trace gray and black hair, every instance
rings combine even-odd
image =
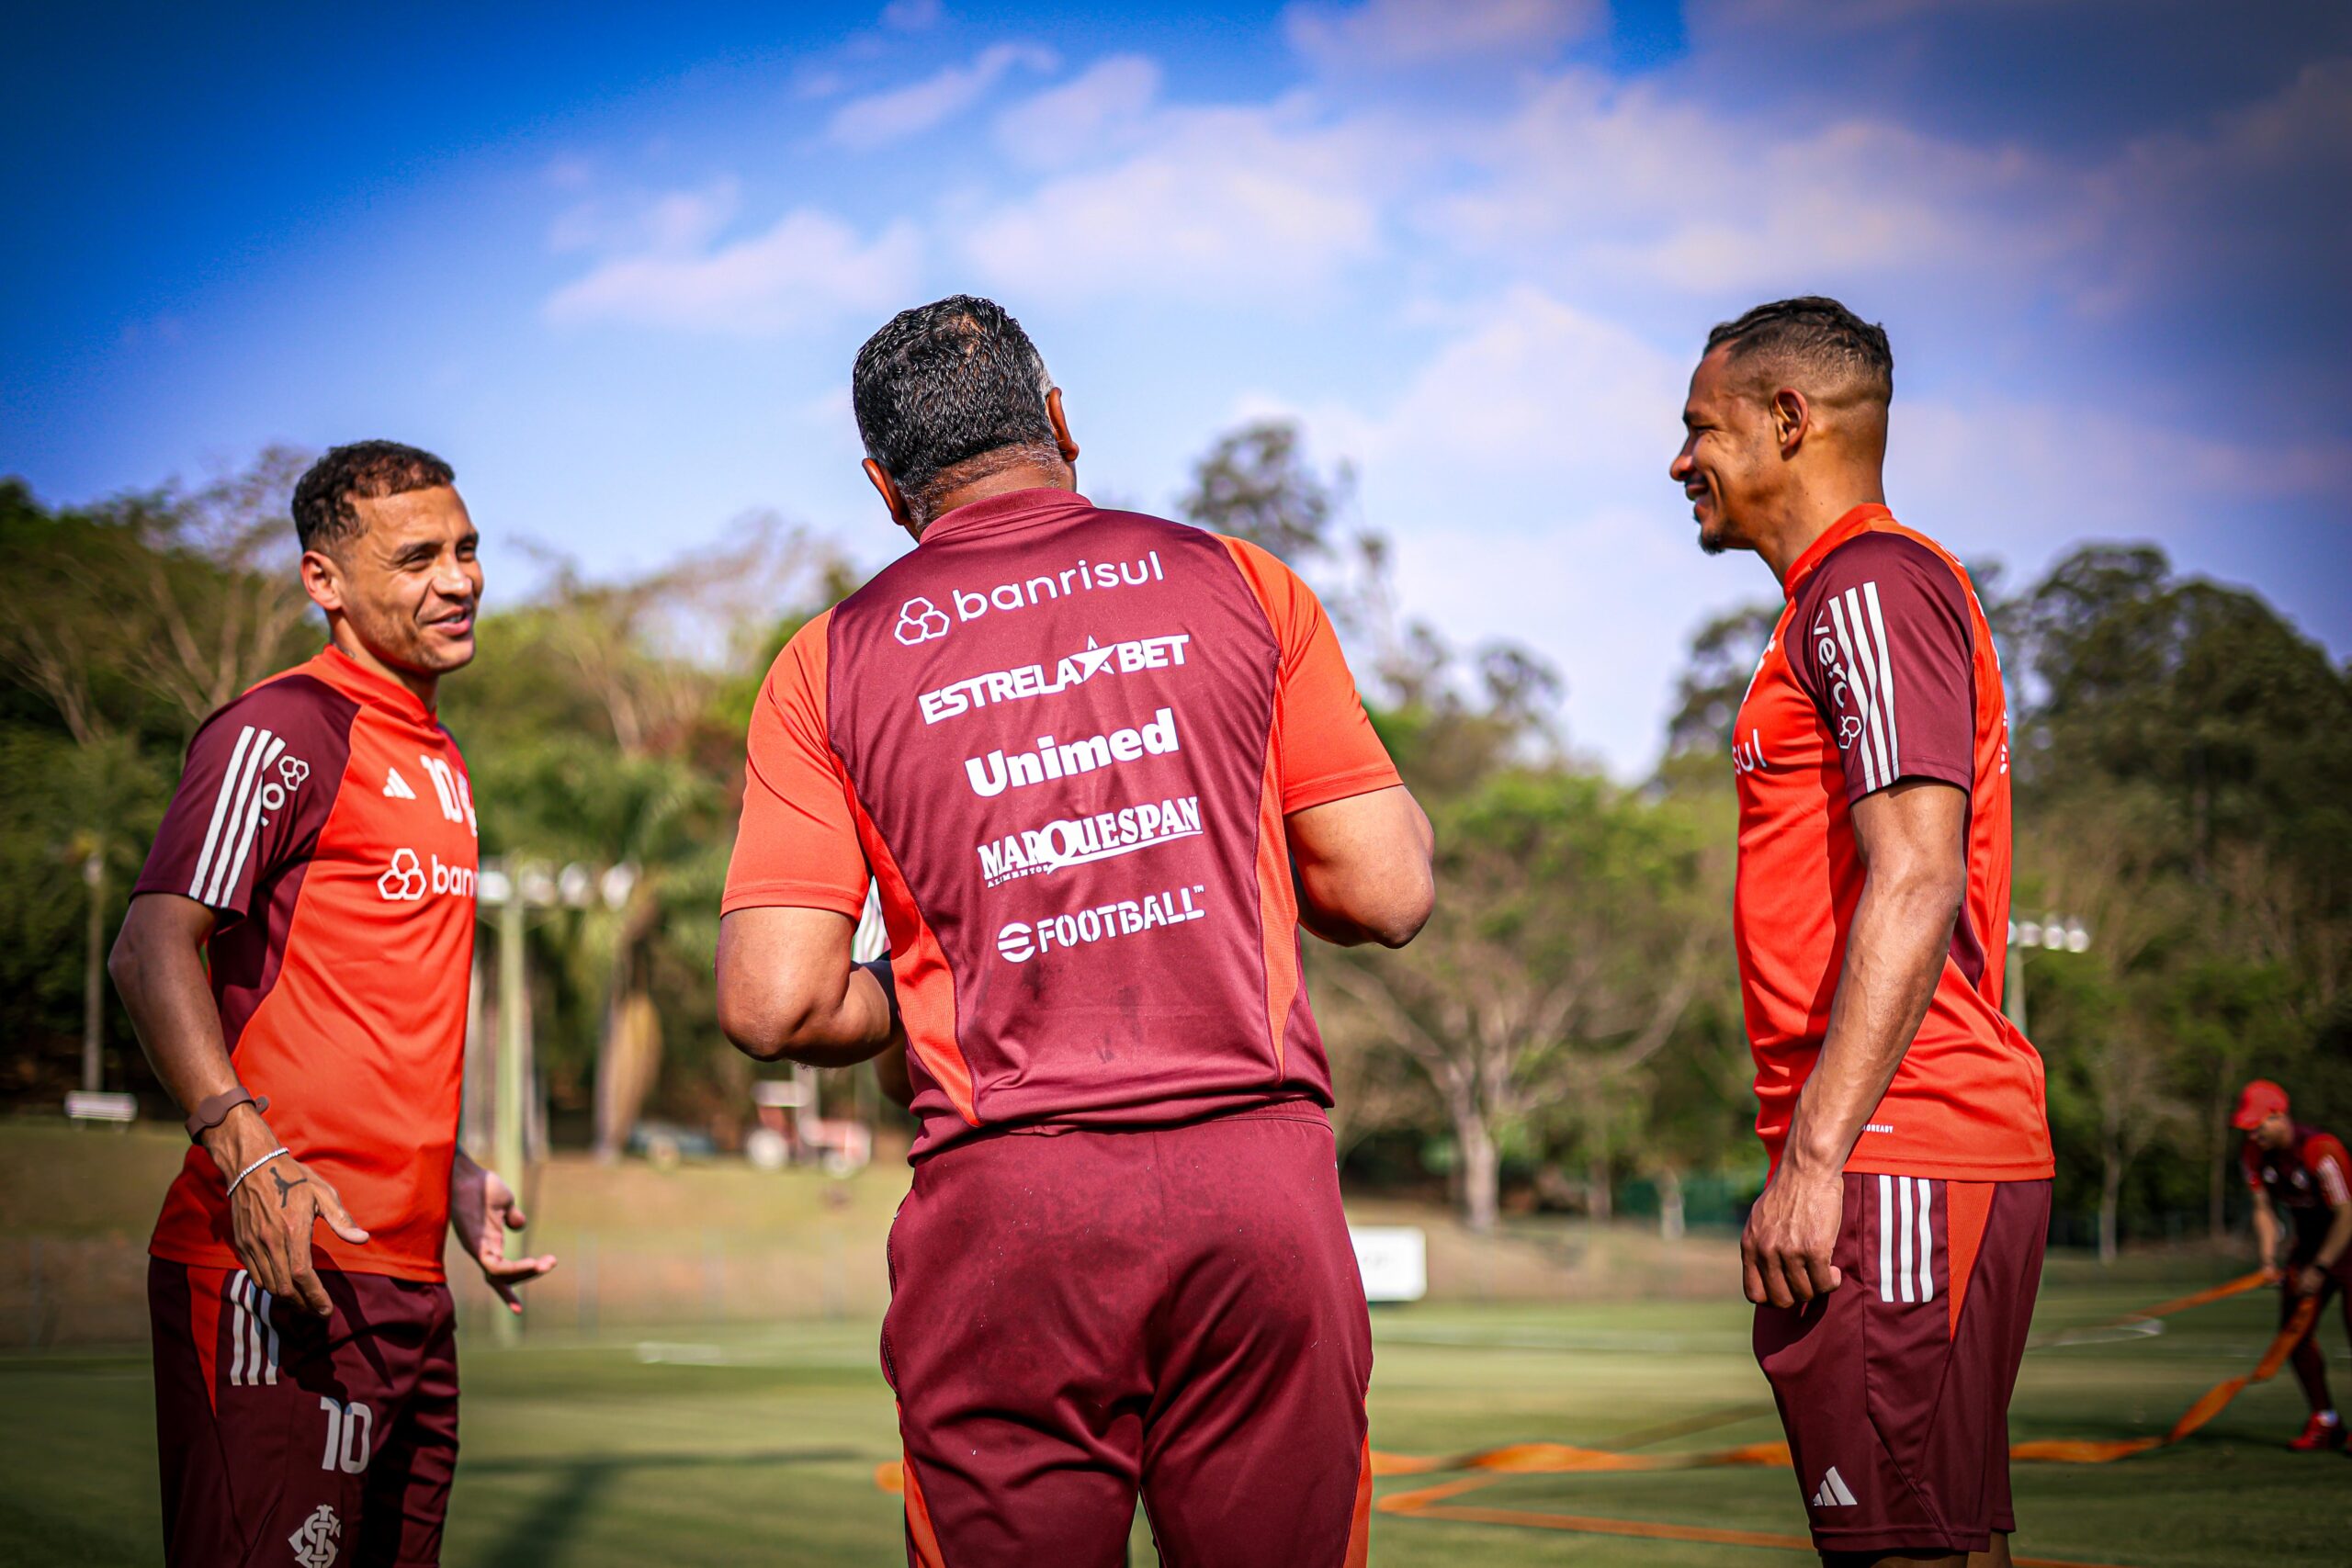
[[[1707,353],[1728,344],[1733,365],[1756,360],[1758,371],[1800,367],[1848,389],[1852,396],[1883,404],[1892,400],[1894,355],[1883,326],[1866,322],[1836,299],[1821,297],[1800,297],[1757,306],[1735,320],[1715,325],[1707,336]]]
[[[866,453],[892,479],[919,514],[928,514],[930,498],[944,473],[966,482],[1020,459],[1057,457],[1056,435],[1046,404],[1052,385],[1041,355],[1017,321],[993,301],[965,294],[899,312],[863,345],[854,361],[852,389],[855,419]]]
[[[370,440],[333,447],[303,474],[294,488],[291,509],[302,549],[331,551],[360,531],[360,520],[352,501],[356,498],[377,499],[454,483],[454,470],[445,460],[426,451],[390,441]]]

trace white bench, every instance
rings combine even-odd
[[[136,1098],[131,1094],[91,1091],[70,1091],[65,1098],[64,1110],[69,1120],[79,1122],[100,1122],[127,1124],[136,1121],[138,1112]]]

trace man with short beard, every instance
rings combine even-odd
[[[456,1148],[475,906],[476,819],[463,758],[434,716],[439,679],[470,662],[482,580],[475,532],[447,465],[426,452],[379,440],[333,449],[302,477],[292,498],[303,585],[330,628],[326,649],[230,702],[198,728],[108,965],[159,1079],[185,1109],[194,1143],[155,1225],[150,1275],[166,1559],[172,1564],[420,1565],[436,1563],[458,1441],[454,1312],[441,1261],[450,1228],[513,1311],[515,1286],[553,1268],[553,1258],[505,1259],[503,1232],[525,1222],[506,1185]]]
[[[1669,470],[1691,502],[1704,550],[1753,550],[1771,568],[1788,600],[1740,707],[1731,747],[1740,797],[1735,935],[1770,1176],[1742,1237],[1747,1295],[1757,1303],[1755,1346],[1781,1412],[1817,1550],[1829,1563],[2007,1564],[2011,1512],[2006,1418],[2040,1276],[2053,1169],[2039,1055],[2000,1010],[2011,875],[2007,715],[1991,628],[1962,569],[1940,546],[1894,521],[1882,485],[1893,367],[1886,333],[1828,299],[1803,298],[1761,306],[1713,330],[1685,403],[1686,441]]]

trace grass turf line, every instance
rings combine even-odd
[[[897,1453],[892,1411],[866,1325],[795,1325],[731,1333],[666,1332],[672,1342],[717,1348],[710,1363],[639,1358],[637,1338],[502,1353],[477,1340],[464,1345],[464,1449],[445,1560],[449,1568],[633,1568],[649,1560],[690,1566],[755,1561],[814,1568],[898,1560],[898,1500],[874,1489],[873,1467]],[[1762,1384],[1746,1348],[1747,1310],[1736,1303],[1538,1309],[1427,1308],[1379,1314],[1373,1441],[1393,1451],[1445,1453],[1533,1438],[1601,1446],[1631,1427],[1663,1426],[1758,1395]],[[2032,1555],[2165,1568],[2228,1562],[2258,1540],[2267,1565],[2341,1563],[2344,1550],[2334,1501],[2352,1486],[2352,1461],[2283,1451],[2301,1416],[2291,1381],[2253,1389],[2188,1444],[2106,1467],[2018,1465],[2019,1550]],[[146,1564],[159,1556],[150,1388],[143,1355],[0,1359],[0,1564]],[[2124,1437],[2162,1430],[2204,1387],[2251,1364],[2274,1327],[2275,1303],[2266,1293],[2183,1314],[2157,1338],[2058,1348],[2030,1359],[2012,1416],[2016,1438]],[[1504,1477],[1476,1499],[1493,1508],[1801,1534],[1804,1515],[1787,1472]],[[1487,1524],[1387,1516],[1375,1520],[1374,1562],[1391,1568],[1555,1564],[1713,1568],[1789,1560],[1751,1548],[1573,1536]],[[2102,1320],[2160,1293],[2137,1286],[2048,1289],[2040,1320],[2052,1329]],[[1656,1445],[1664,1451],[1772,1436],[1765,1416]],[[1426,1483],[1383,1482],[1382,1495]]]

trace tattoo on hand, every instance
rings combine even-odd
[[[273,1166],[269,1173],[277,1185],[281,1207],[285,1206],[293,1189],[308,1183],[310,1179],[306,1176],[289,1182]]]

